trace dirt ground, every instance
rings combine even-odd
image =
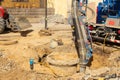
[[[24,30],[20,33],[19,32],[15,33],[11,32],[2,34],[0,34],[0,80],[83,80],[81,79],[85,77],[85,74],[81,73],[76,73],[77,69],[77,67],[75,66],[57,66],[48,64],[44,58],[44,56],[48,55],[52,53],[57,53],[57,57],[55,57],[55,59],[62,60],[69,62],[69,60],[77,59],[78,58],[77,55],[72,38],[72,32],[70,26],[67,24],[49,23],[49,28],[51,36],[46,35],[41,35],[41,33],[39,31],[42,29],[44,29],[44,24],[38,23],[33,23],[31,27]],[[93,75],[94,72],[96,76],[97,74],[101,74],[103,73],[97,72],[96,74],[95,70],[99,72],[101,68],[104,68],[100,71],[102,72],[106,71],[106,67],[113,70],[112,72],[118,74],[119,71],[120,71],[120,50],[114,51],[108,54],[104,53],[95,46],[97,46],[96,43],[94,47],[93,57],[91,65],[87,67],[86,75],[87,74]],[[52,49],[51,46],[51,41],[56,39],[57,40],[62,40],[63,45],[58,46],[58,45],[52,45]],[[32,70],[30,69],[29,60],[31,58],[33,58],[35,63],[34,65],[34,69]],[[4,44],[11,41],[16,43],[6,44]],[[39,59],[42,62],[38,62]],[[109,70],[109,74],[110,72],[112,70]],[[4,40],[4,41],[1,40],[5,39]],[[60,54],[61,56],[58,55]],[[118,72],[114,72],[117,71],[118,71]]]

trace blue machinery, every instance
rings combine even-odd
[[[87,23],[86,16],[87,9],[91,9],[87,6],[88,0],[72,0],[72,21],[73,21],[71,25],[75,27],[74,28],[73,36],[75,36],[75,41],[76,47],[79,57],[80,71],[83,72],[85,71],[85,68],[87,64],[92,56],[92,44],[91,44],[92,42],[91,37],[89,33],[90,33],[92,34],[92,31],[95,32],[95,35],[92,35],[93,38],[95,38],[99,40],[102,40],[115,43],[120,44],[120,0],[103,0],[102,4],[101,2],[100,2],[97,7],[97,14],[96,23],[96,27],[91,29],[90,32],[89,32],[88,28],[90,29],[91,26],[89,27],[85,24]]]
[[[106,40],[108,42],[117,43],[115,44],[120,44],[120,0],[103,0],[103,2],[100,2],[97,7],[97,11],[96,22],[96,28],[95,26],[94,30],[91,31],[91,33],[95,32],[95,35],[92,37],[98,40]]]
[[[110,17],[108,18],[120,18],[120,0],[103,0],[103,2],[100,2],[97,7],[97,23],[104,23],[106,19],[106,18]]]

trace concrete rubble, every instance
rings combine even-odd
[[[3,53],[0,53],[0,74],[1,72],[5,72],[9,71],[14,70],[16,66],[14,61],[10,60],[7,58],[6,57]]]

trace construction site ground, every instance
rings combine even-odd
[[[15,32],[17,33],[11,32],[7,32],[3,34],[0,34],[0,80],[80,80],[84,79],[88,80],[92,80],[95,78],[99,78],[109,76],[113,74],[119,75],[120,77],[120,49],[114,48],[112,45],[108,46],[109,45],[105,46],[102,44],[93,43],[93,58],[91,59],[91,63],[87,66],[85,74],[81,73],[77,73],[77,69],[76,65],[72,66],[60,66],[48,64],[46,60],[46,56],[50,55],[52,53],[56,53],[56,56],[53,56],[54,59],[57,59],[62,60],[67,62],[68,61],[73,59],[77,59],[77,53],[75,49],[74,43],[72,35],[72,31],[70,26],[69,24],[51,23],[48,24],[49,29],[47,33],[47,34],[41,33],[43,32],[39,30],[44,30],[44,24],[42,23],[32,23],[32,27],[25,29],[21,32]],[[29,58],[33,58],[35,63],[34,65],[34,69],[32,70],[30,69]],[[52,44],[52,40],[53,42],[55,39],[55,42],[60,41],[61,41],[61,45],[56,45]],[[103,48],[104,46],[104,51],[103,53]],[[115,80],[114,78],[110,80]]]

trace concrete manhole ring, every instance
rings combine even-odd
[[[49,55],[48,55],[46,59],[48,63],[55,65],[62,66],[71,66],[75,65],[79,63],[79,59],[77,55],[73,53],[68,53],[58,52],[54,52],[52,53]]]

